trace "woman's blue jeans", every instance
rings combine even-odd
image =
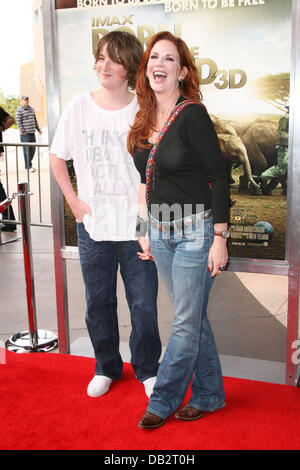
[[[179,408],[184,398],[192,379],[192,394],[188,404],[193,407],[205,411],[214,411],[224,406],[225,395],[220,363],[213,335],[206,312],[209,294],[213,281],[208,270],[208,253],[213,240],[213,225],[211,217],[196,222],[193,215],[193,224],[186,228],[179,230],[175,228],[167,234],[150,225],[149,231],[152,253],[160,275],[166,286],[173,300],[175,310],[171,336],[157,375],[157,380],[147,408],[148,411],[165,419]]]
[[[124,284],[132,325],[132,330],[129,341],[131,353],[131,363],[137,378],[141,382],[157,374],[161,352],[161,343],[159,335],[157,319],[157,300],[158,284],[156,267],[154,261],[141,261],[136,254],[141,249],[137,241],[93,241],[84,227],[83,223],[77,223],[78,246],[82,271],[86,292],[86,323],[94,350],[96,359],[95,374],[107,376],[114,380],[121,379],[123,368],[123,362],[119,350],[119,333],[117,311],[117,298],[116,291],[118,266],[120,271]]]

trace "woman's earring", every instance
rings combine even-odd
[[[178,84],[179,89],[182,89],[183,87],[183,80],[181,79],[179,79]]]
[[[145,75],[144,80],[146,86],[149,86],[149,80],[147,75]]]

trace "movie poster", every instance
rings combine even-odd
[[[231,257],[281,260],[285,260],[289,105],[292,0],[184,0],[164,1],[156,0],[56,0],[57,50],[61,111],[75,94],[98,88],[99,84],[94,71],[93,47],[101,36],[115,29],[123,29],[136,35],[145,46],[151,36],[161,30],[168,30],[180,37],[187,43],[199,72],[204,103],[215,125],[227,170],[231,196],[229,253]],[[77,245],[74,221],[66,206],[66,245]],[[74,185],[77,179],[73,176]]]

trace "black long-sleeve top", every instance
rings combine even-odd
[[[182,217],[173,217],[173,213],[162,209],[166,207],[171,207],[175,204],[179,204],[181,208],[183,217],[199,211],[199,205],[203,205],[204,210],[212,209],[214,223],[228,222],[229,202],[229,189],[223,159],[218,140],[213,124],[205,108],[198,104],[192,104],[185,107],[169,128],[159,144],[154,159],[154,169],[152,173],[149,200],[149,211],[158,220],[167,221]],[[146,183],[145,171],[150,149],[136,149],[134,153],[134,163],[141,176],[141,183]],[[185,99],[181,96],[177,104]]]

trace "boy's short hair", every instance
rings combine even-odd
[[[95,63],[96,63],[103,47],[107,44],[107,52],[112,61],[123,65],[127,73],[128,84],[129,88],[134,89],[136,82],[136,75],[143,53],[143,49],[141,44],[133,34],[123,31],[113,31],[103,36],[98,42],[94,51]]]

